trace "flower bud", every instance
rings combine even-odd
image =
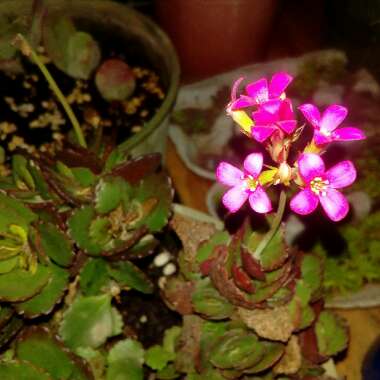
[[[286,184],[284,185],[289,186],[292,175],[292,170],[290,166],[285,162],[282,162],[279,167],[277,174],[278,183]]]

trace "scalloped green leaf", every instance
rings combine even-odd
[[[39,294],[28,300],[20,303],[16,303],[14,306],[18,313],[22,314],[29,318],[33,318],[41,315],[50,313],[56,304],[61,300],[68,285],[69,277],[69,272],[55,265],[51,265],[49,268],[51,273],[51,279]]]
[[[163,369],[168,363],[169,362],[174,360],[176,356],[175,353],[165,350],[164,347],[158,345],[154,345],[147,350],[145,354],[145,363],[151,368],[159,371]]]
[[[226,298],[222,297],[219,293],[211,283],[209,278],[206,278],[197,282],[194,292],[192,294],[192,302],[194,309],[196,312],[206,316],[208,318],[217,320],[227,318],[231,316],[235,309],[235,308]]]
[[[263,371],[271,367],[280,359],[283,354],[285,350],[285,345],[281,343],[265,341],[263,344],[265,352],[261,360],[254,366],[244,370],[244,373],[251,374],[258,373]]]
[[[90,258],[86,263],[82,269],[80,273],[80,286],[82,293],[86,296],[98,295],[102,292],[102,288],[106,288],[110,281],[110,277],[108,271],[108,266],[105,260],[101,258]]]
[[[326,356],[331,356],[336,354],[347,348],[348,340],[347,327],[344,320],[331,312],[327,311],[322,311],[317,320],[315,327],[315,333],[316,331],[318,349],[319,353]]]
[[[70,169],[75,178],[81,186],[85,187],[89,187],[94,185],[96,181],[96,177],[90,169],[83,167],[75,167]]]
[[[120,287],[132,288],[146,294],[149,294],[153,292],[153,284],[145,274],[137,267],[129,261],[120,261],[118,262],[112,262],[108,264],[108,272],[111,277],[118,283]]]
[[[301,274],[306,286],[308,286],[312,293],[312,298],[320,292],[321,290],[323,279],[323,267],[321,259],[317,256],[309,254],[303,256],[301,267]]]
[[[67,224],[69,228],[69,232],[72,238],[79,247],[84,250],[90,254],[95,255],[100,255],[102,251],[102,247],[101,244],[97,243],[90,239],[89,233],[91,224],[95,216],[95,211],[93,207],[89,206],[85,206],[75,211],[68,220]]]
[[[73,249],[66,235],[54,225],[51,223],[44,223],[37,226],[37,229],[40,235],[41,246],[45,254],[53,260],[57,264],[64,267],[69,267],[74,257]]]
[[[10,224],[18,225],[27,231],[29,225],[39,217],[35,214],[20,201],[0,193],[0,231],[7,231]]]
[[[35,273],[18,268],[8,273],[0,275],[0,300],[10,302],[20,302],[28,299],[39,293],[47,284],[51,277],[51,273],[49,268],[41,265],[38,265]]]
[[[107,294],[103,295],[86,297],[78,297],[71,306],[65,313],[59,329],[59,333],[66,345],[72,349],[89,346],[95,349],[101,345],[110,337],[120,334],[122,330],[122,318],[115,308],[111,307],[111,296]]]
[[[145,224],[151,232],[158,232],[166,225],[171,211],[172,193],[170,183],[166,175],[161,173],[152,175],[142,180],[139,186],[135,188],[134,195],[134,199],[141,203],[142,209],[142,216],[136,227],[136,228]]]
[[[125,340],[118,342],[110,351],[107,358],[108,366],[106,378],[108,380],[112,380],[116,379],[121,380],[143,380],[144,376],[143,372],[144,350],[140,342],[130,339],[125,339]]]
[[[73,379],[80,380],[87,380],[88,377],[82,366],[82,368],[78,365],[80,362],[76,356],[65,348],[56,339],[52,338],[47,330],[39,328],[34,328],[17,342],[16,347],[16,353],[18,358],[46,371],[54,380],[69,380]]]
[[[82,31],[78,31],[69,37],[66,54],[67,54],[67,61],[66,72],[72,77],[80,79],[89,79],[92,73],[100,63],[101,55],[100,49],[98,44],[90,34]]]
[[[0,361],[0,378],[3,380],[52,380],[54,379],[41,369],[37,368],[26,362],[14,361]]]
[[[103,214],[108,213],[113,210],[118,206],[122,199],[128,198],[128,194],[130,190],[130,186],[120,177],[109,177],[100,179],[98,183],[96,188],[95,203],[95,207],[96,211]]]
[[[212,364],[221,369],[237,369],[242,370],[251,367],[260,361],[264,353],[264,347],[255,335],[249,334],[245,331],[239,329],[229,331],[220,338],[215,344],[210,353],[210,360]]]
[[[272,270],[280,265],[284,262],[288,255],[286,247],[283,236],[284,232],[280,227],[269,243],[263,251],[259,259],[261,265],[264,271]]]

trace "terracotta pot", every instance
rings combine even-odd
[[[156,0],[156,10],[158,21],[170,36],[178,52],[185,79],[198,79],[243,65],[259,59],[263,56],[265,43],[272,24],[278,1],[274,0]]]

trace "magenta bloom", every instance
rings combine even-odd
[[[224,206],[231,212],[235,212],[239,210],[248,198],[251,208],[258,213],[266,213],[272,210],[271,202],[264,189],[259,183],[258,178],[261,172],[263,164],[263,157],[261,153],[253,153],[248,155],[244,161],[244,171],[237,168],[226,162],[221,162],[218,166],[216,172],[217,179],[223,184],[232,187],[232,188],[225,193],[222,199]]]
[[[346,107],[338,105],[332,105],[327,108],[321,116],[317,107],[312,104],[304,104],[299,107],[299,109],[314,128],[314,142],[319,146],[335,141],[342,141],[361,140],[365,138],[365,134],[362,130],[353,127],[337,128],[343,121],[346,117],[348,112]]]
[[[234,83],[232,92],[231,101],[229,108],[233,111],[240,109],[265,103],[270,100],[278,99],[283,96],[285,90],[293,79],[292,76],[284,72],[280,72],[273,75],[269,84],[266,78],[262,78],[257,81],[248,84],[245,89],[247,94],[236,98],[237,88],[243,79],[240,78]]]
[[[299,173],[306,185],[304,189],[302,190],[291,199],[290,206],[293,211],[299,214],[304,215],[312,213],[320,202],[322,207],[330,219],[334,221],[340,221],[346,216],[349,210],[349,205],[346,199],[337,189],[343,188],[352,184],[356,178],[356,171],[352,161],[342,161],[326,171],[324,163],[319,154],[309,154],[303,154],[298,160]]]
[[[291,101],[288,99],[284,100],[271,100],[261,105],[257,111],[252,113],[252,117],[255,123],[251,131],[253,138],[260,142],[264,141],[273,134],[277,129],[289,134],[293,132],[297,125],[297,121],[295,120]]]

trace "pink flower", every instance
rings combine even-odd
[[[285,90],[293,79],[292,76],[284,72],[280,72],[273,75],[269,84],[266,78],[262,78],[254,82],[248,84],[245,89],[246,91],[246,95],[242,95],[237,98],[237,89],[243,79],[244,78],[240,78],[234,83],[231,97],[231,102],[228,108],[233,111],[244,108],[265,103],[265,102],[282,97]]]
[[[271,100],[261,105],[257,111],[252,113],[252,117],[255,123],[251,130],[252,136],[259,142],[263,142],[277,130],[281,130],[287,134],[291,134],[297,126],[297,122],[294,118],[293,108],[290,99],[286,99],[284,100]]]
[[[337,128],[343,121],[346,117],[348,112],[347,108],[339,105],[332,105],[327,108],[321,116],[317,107],[312,104],[304,104],[299,107],[299,109],[314,128],[314,141],[317,146],[324,145],[333,141],[343,141],[360,140],[365,139],[365,135],[362,130],[353,127]]]
[[[263,157],[261,153],[252,153],[245,158],[244,163],[244,171],[237,168],[226,162],[221,162],[218,166],[216,172],[217,179],[223,184],[232,187],[232,188],[225,193],[222,199],[224,206],[231,212],[235,212],[239,210],[248,198],[251,208],[258,213],[266,213],[272,210],[271,202],[264,189],[260,184],[258,178],[261,172],[263,164]]]
[[[310,153],[311,154],[303,154],[298,160],[298,166],[300,175],[305,183],[305,188],[293,197],[290,203],[290,208],[295,212],[302,215],[306,215],[312,213],[320,203],[329,218],[334,221],[340,221],[346,216],[349,210],[349,205],[346,199],[337,189],[343,188],[352,184],[356,178],[356,171],[352,161],[342,161],[326,171],[324,163],[319,155]]]

